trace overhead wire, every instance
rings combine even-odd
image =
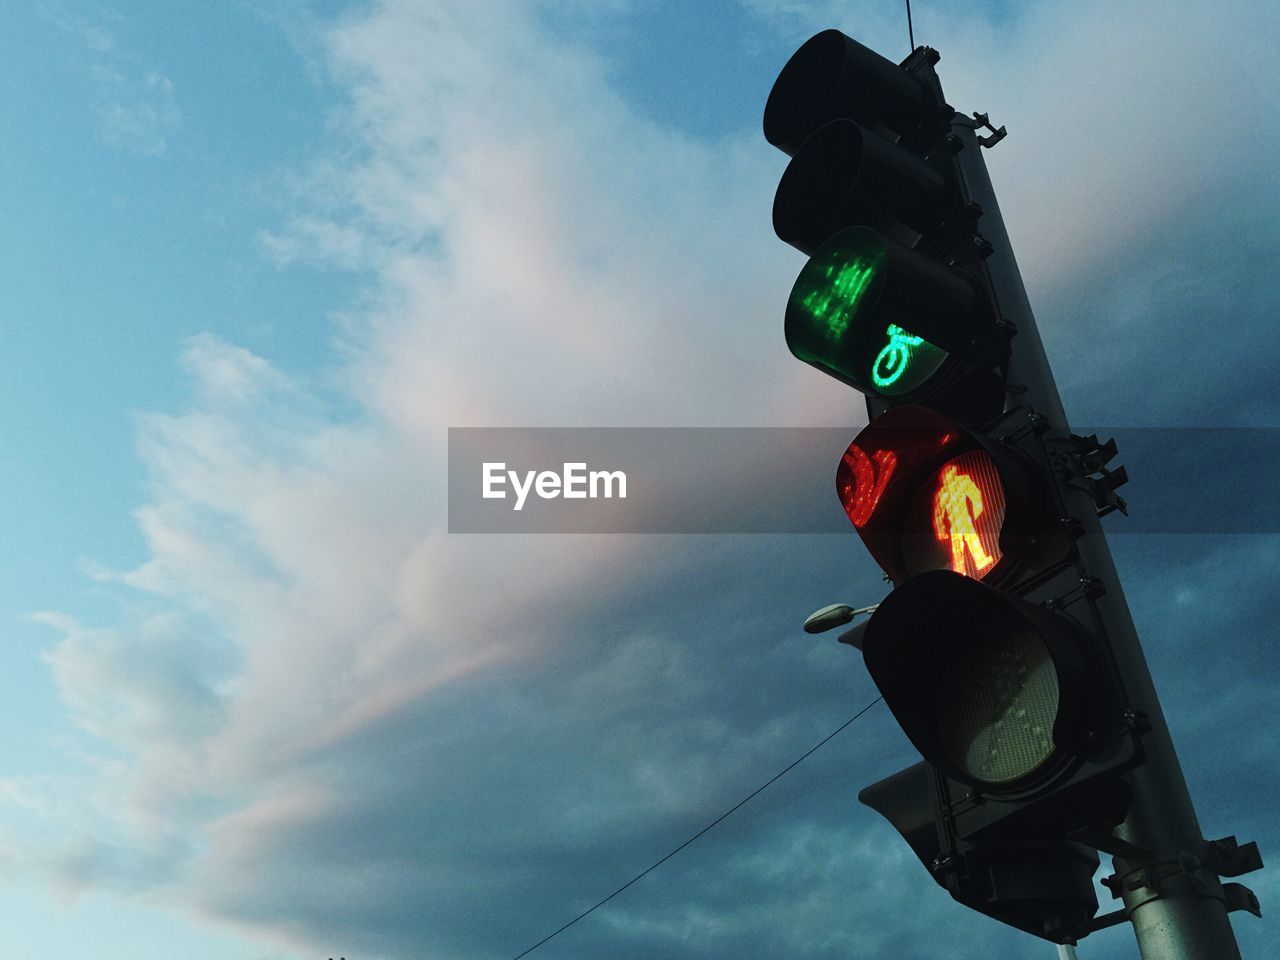
[[[853,723],[883,698],[878,696],[799,757],[745,797],[676,847],[612,892],[531,946],[514,956],[511,960],[520,960],[610,901],[628,888],[704,835],[797,766]]]

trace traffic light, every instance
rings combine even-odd
[[[1256,845],[1204,839],[1098,517],[1126,506],[1115,490],[1127,480],[1123,468],[1109,469],[1116,445],[1071,434],[981,154],[1005,136],[983,113],[962,116],[947,105],[934,69],[938,54],[921,46],[898,66],[833,29],[802,44],[783,68],[765,106],[764,136],[791,158],[774,197],[773,222],[777,235],[808,255],[785,308],[784,337],[794,355],[864,394],[870,422],[844,453],[836,472],[839,502],[894,589],[865,622],[839,638],[863,651],[868,672],[923,761],[863,789],[858,798],[891,821],[937,881],[960,903],[1041,937],[1065,944],[1112,924],[1131,921],[1142,955],[1240,960],[1227,911],[1258,910],[1257,899],[1245,886],[1219,882],[1262,866]],[[1092,882],[1100,850],[1112,854],[1115,873],[1102,881],[1125,906],[1100,918]],[[838,604],[819,610],[805,624],[812,633],[843,624],[869,609]]]
[[[1134,706],[1097,602],[1107,586],[1089,574],[1078,545],[1086,527],[1080,517],[1124,505],[1114,493],[1125,474],[1105,468],[1115,447],[1071,435],[1055,405],[1042,412],[1034,404],[1053,390],[1029,314],[1021,326],[1010,314],[1010,269],[1016,271],[1001,224],[971,196],[963,153],[996,141],[1003,131],[979,141],[976,121],[960,117],[946,103],[933,68],[938,55],[921,47],[899,66],[833,29],[812,37],[789,59],[770,94],[763,121],[767,140],[791,156],[774,198],[773,221],[777,235],[809,256],[790,293],[783,324],[792,354],[866,395],[870,423],[846,449],[837,468],[836,491],[848,518],[895,588],[863,625],[841,637],[862,650],[869,674],[923,762],[863,790],[859,798],[887,818],[956,901],[1057,943],[1073,941],[1087,931],[1098,906],[1092,882],[1099,856],[1088,846],[1124,820],[1133,799],[1125,775],[1143,763],[1144,714]]]
[[[1055,464],[1087,464],[1081,451],[1100,446],[1083,438],[1046,439],[1037,417],[1016,406],[979,432],[921,406],[901,406],[876,417],[850,444],[836,470],[836,493],[852,524],[895,588],[849,639],[862,650],[868,672],[924,764],[863,790],[860,799],[889,819],[954,898],[1001,921],[1058,942],[1074,941],[1098,908],[1091,877],[1098,864],[1097,854],[1072,838],[1106,835],[1126,816],[1131,794],[1122,775],[1143,761],[1141,716],[1132,708],[1094,604],[1097,586],[1082,580],[1075,542],[1079,532],[1062,501]],[[923,809],[931,810],[932,834],[917,824]]]
[[[989,438],[923,406],[896,407],[874,420],[847,448],[837,469],[836,485],[840,503],[870,552],[894,584],[929,570],[948,569],[993,584],[1012,581],[1031,566],[1065,558],[1067,543],[1058,510],[1032,453],[1023,450],[1009,435],[1004,442],[992,442]]]
[[[907,71],[835,30],[812,37],[788,61],[770,94],[764,117],[765,138],[791,156],[774,198],[773,221],[777,236],[809,255],[789,298],[785,319],[785,340],[795,356],[889,406],[924,399],[974,425],[1001,412],[1003,371],[1008,358],[1010,327],[999,320],[991,286],[981,263],[990,248],[973,227],[982,210],[967,198],[955,156],[956,140],[949,130],[954,111],[946,105],[931,69]]]

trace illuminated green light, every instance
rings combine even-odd
[[[872,381],[875,386],[882,389],[890,386],[899,380],[910,362],[913,347],[919,346],[925,342],[922,337],[911,335],[895,324],[890,324],[886,330],[889,341],[878,353],[872,365]]]
[[[946,352],[918,336],[911,334],[896,324],[889,324],[884,333],[887,340],[872,361],[870,369],[871,385],[879,392],[886,395],[894,395],[910,391],[926,380],[936,371],[947,356]]]
[[[830,339],[837,340],[843,336],[855,312],[875,273],[875,263],[858,258],[850,262],[830,265],[823,270],[827,283],[814,289],[801,300],[801,304],[826,331]]]
[[[893,273],[888,241],[869,228],[854,225],[835,234],[814,252],[793,286],[786,310],[786,338],[793,355],[862,391],[897,398],[917,391],[937,374],[950,354],[914,332],[914,313],[924,309],[910,300],[902,307],[902,285],[910,281]],[[926,325],[925,337],[934,329]]]

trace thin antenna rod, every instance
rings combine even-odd
[[[910,0],[906,0],[906,7],[908,24],[910,49],[913,53],[915,47],[912,22],[911,7]]]

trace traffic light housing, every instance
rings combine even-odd
[[[1127,816],[1132,795],[1125,775],[1143,763],[1144,714],[1133,705],[1097,601],[1107,587],[1088,573],[1081,554],[1080,490],[1093,491],[1100,512],[1122,503],[1112,493],[1124,474],[1103,469],[1114,449],[1073,436],[1027,401],[1027,370],[1016,368],[1018,325],[1008,318],[1010,285],[990,264],[1016,271],[1000,221],[988,221],[971,194],[960,150],[977,150],[976,125],[947,106],[934,70],[937,53],[921,47],[898,66],[835,30],[813,36],[787,61],[769,97],[764,116],[765,138],[791,157],[774,198],[773,223],[776,235],[808,256],[787,300],[783,332],[793,355],[866,395],[870,423],[849,446],[837,467],[837,494],[850,521],[895,588],[866,623],[842,637],[862,650],[869,674],[923,762],[865,789],[859,797],[891,821],[941,885],[965,905],[1051,941],[1073,942],[1098,910],[1092,880],[1099,858],[1081,839],[1107,835]],[[1053,390],[1046,367],[1032,375]],[[1040,349],[1037,341],[1022,350],[1024,361]]]
[[[1070,939],[1061,932],[1083,929],[1099,908],[1091,879],[1099,866],[1098,853],[1082,843],[1049,843],[976,844],[956,839],[950,831],[938,829],[938,805],[958,787],[922,761],[867,787],[859,793],[859,801],[880,813],[896,828],[937,882],[962,904],[1029,933],[1052,940]]]
[[[1097,445],[1072,436],[1061,442],[1043,435],[1036,415],[1017,406],[979,432],[925,407],[892,407],[868,425],[849,446],[836,469],[836,489],[847,516],[895,587],[863,625],[845,636],[862,651],[868,672],[923,763],[861,791],[860,800],[889,819],[957,902],[1055,943],[1076,941],[1098,910],[1092,879],[1099,857],[1079,839],[1108,835],[1127,815],[1132,793],[1123,775],[1143,762],[1143,715],[1132,706],[1096,605],[1101,585],[1082,577],[1076,543],[1080,528],[1069,519],[1060,487],[1089,468],[1081,451]]]
[[[1034,568],[1044,569],[1066,558],[1069,537],[1060,522],[1060,511],[1043,479],[1038,439],[1025,429],[1018,430],[1018,412],[996,423],[998,442],[926,407],[895,407],[873,421],[847,447],[836,472],[836,488],[842,507],[875,560],[896,585],[930,569],[950,569],[993,584],[1013,582]]]
[[[893,408],[869,424],[852,442],[836,468],[836,490],[850,521],[896,588],[856,633],[869,672],[902,729],[929,765],[959,787],[939,795],[939,813],[957,839],[1058,836],[1099,828],[1107,831],[1123,818],[1129,794],[1119,775],[1142,761],[1140,715],[1131,704],[1095,604],[1101,585],[1081,580],[1076,545],[1079,527],[1070,521],[1059,484],[1076,475],[1069,470],[1089,444],[1076,437],[1061,442],[1046,438],[1035,415],[1017,406],[981,431],[971,430],[933,410],[911,406]]]
[[[773,221],[777,236],[809,255],[788,299],[784,330],[792,354],[887,406],[930,399],[932,404],[975,426],[1001,412],[1011,330],[1001,322],[983,260],[990,248],[973,227],[981,210],[968,199],[955,157],[956,142],[949,129],[954,112],[944,101],[928,57],[919,58],[928,69],[907,71],[833,29],[816,35],[798,49],[781,72],[765,107],[765,138],[791,156],[774,198]]]
[[[794,155],[811,133],[833,120],[847,118],[883,129],[897,136],[906,136],[935,119],[946,119],[949,115],[927,78],[907,71],[839,31],[831,28],[810,38],[788,60],[771,90],[765,107],[763,124],[765,139],[788,155]]]
[[[1114,775],[1136,764],[1141,754],[1104,651],[1087,628],[1064,611],[1050,610],[950,570],[936,570],[916,576],[886,598],[867,625],[862,646],[867,668],[900,726],[927,763],[965,789],[958,801],[947,800],[947,811],[957,835],[971,839],[1048,825],[1062,832],[1114,825],[1124,818],[1126,792]]]
[[[786,310],[785,335],[793,355],[861,391],[893,399],[920,393],[939,375],[949,358],[970,349],[976,338],[979,290],[969,278],[904,245],[888,239],[868,227],[852,226],[837,232],[817,248],[796,281]]]

